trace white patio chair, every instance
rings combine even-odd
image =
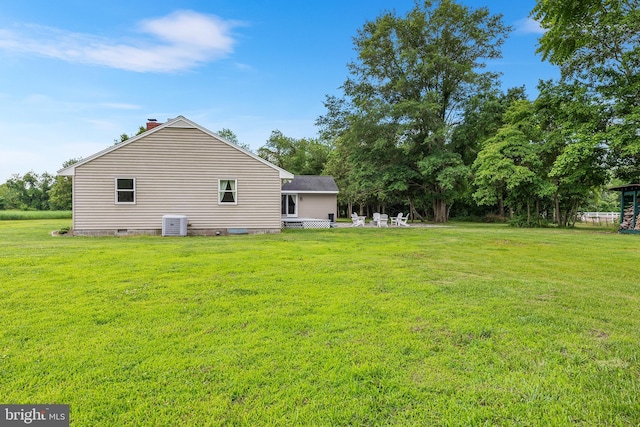
[[[401,214],[397,217],[397,225],[400,226],[404,226],[408,227],[410,226],[407,221],[408,221],[408,215],[404,217],[403,218]]]
[[[377,224],[378,227],[388,227],[388,215],[386,214],[380,214]]]
[[[403,217],[403,213],[399,213],[396,218],[392,218],[392,226],[411,226],[407,223],[408,219],[408,215],[407,217]]]
[[[375,214],[374,212],[372,219],[370,223],[373,226],[378,226],[379,228],[379,222],[381,215],[381,214],[376,212]]]
[[[365,223],[364,218],[359,216],[354,212],[351,216],[352,222],[352,227],[356,227],[360,226],[364,227],[365,225]]]

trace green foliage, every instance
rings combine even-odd
[[[623,0],[583,0],[579,2],[571,0],[539,0],[531,13],[546,31],[540,39],[539,52],[552,63],[565,66],[565,71],[574,74],[590,74],[594,77],[604,77],[603,70],[629,72],[634,61],[639,48],[640,34],[639,10],[635,1]],[[591,69],[584,69],[584,65],[591,65]]]
[[[122,133],[119,137],[118,139],[114,139],[114,144],[112,145],[117,145],[122,143],[126,141],[132,137],[127,134],[128,133]],[[137,132],[135,135],[136,136],[141,134],[147,131],[147,130],[146,126],[144,126],[140,125]]]
[[[355,183],[351,172],[352,164],[348,159],[348,154],[341,143],[337,143],[335,149],[329,152],[325,166],[322,173],[333,177],[339,189],[338,200],[338,205],[349,205],[347,212],[352,211],[350,204],[357,200],[357,193],[355,189]]]
[[[231,130],[227,128],[224,128],[215,133],[230,142],[235,143],[233,144],[238,144],[238,139],[236,134]]]
[[[4,184],[0,185],[0,209],[25,210],[71,210],[72,185],[69,177],[54,177],[46,172],[40,175],[31,171],[22,176],[16,173],[8,180]],[[67,167],[79,160],[77,159],[71,159],[63,163],[63,167]]]
[[[120,135],[119,139],[115,139],[114,141],[114,145],[117,145],[122,143],[130,139],[129,135],[128,135],[125,133],[124,133]]]
[[[0,210],[4,210],[7,209],[6,204],[7,206],[6,200],[6,196],[9,190],[5,182],[4,184],[0,184]]]
[[[616,191],[608,191],[608,188],[624,185],[619,181],[611,181],[602,190],[593,192],[592,197],[584,208],[584,211],[595,212],[620,212],[620,193]]]
[[[57,176],[51,188],[48,193],[49,197],[49,204],[52,210],[72,210],[72,177],[62,176]],[[80,159],[73,158],[64,162],[62,167],[66,168],[78,162]]]
[[[240,143],[236,134],[231,130],[227,128],[223,128],[223,129],[215,133],[227,141],[232,143],[242,148],[247,151],[252,152],[251,148],[248,144]]]
[[[266,144],[258,149],[257,154],[266,160],[296,175],[320,175],[326,165],[331,147],[328,145],[316,139],[297,139],[285,136],[278,129],[272,132],[270,137]]]
[[[15,174],[3,184],[2,196],[4,209],[33,210],[45,210],[49,209],[49,198],[48,193],[51,188],[54,177],[45,172],[39,175],[31,171],[23,175]]]
[[[353,77],[345,82],[345,91],[358,105],[378,99],[391,107],[391,115],[414,123],[412,128],[424,132],[444,124],[451,114],[485,78],[492,77],[487,73],[478,73],[483,61],[500,57],[500,48],[509,29],[502,22],[500,15],[491,16],[487,8],[471,9],[449,0],[434,3],[426,0],[422,5],[418,3],[405,17],[399,17],[392,13],[385,13],[373,21],[367,22],[354,39],[359,61],[349,65]]]
[[[71,405],[73,425],[215,426],[220,425],[573,425],[633,425],[640,417],[637,395],[639,366],[640,320],[636,314],[640,295],[635,279],[640,276],[640,257],[636,237],[582,230],[514,229],[500,225],[471,225],[437,228],[375,229],[340,229],[268,235],[180,239],[142,236],[122,238],[55,238],[48,233],[69,224],[68,220],[5,223],[0,228],[0,304],[3,326],[0,330],[0,386],[5,401],[65,403]]]
[[[360,202],[408,204],[413,215],[419,215],[418,210],[430,211],[437,222],[446,222],[452,203],[462,197],[466,190],[464,183],[469,173],[463,147],[450,140],[455,118],[462,110],[472,95],[492,85],[495,75],[481,71],[485,61],[500,57],[500,47],[509,29],[502,22],[501,16],[492,16],[486,8],[472,9],[448,0],[418,2],[404,17],[388,12],[365,24],[354,39],[357,60],[349,65],[350,75],[344,85],[345,98],[341,100],[331,97],[327,98],[327,115],[318,120],[324,135],[332,136],[349,165],[340,169],[349,173],[355,200]]]
[[[54,183],[49,191],[49,204],[51,209],[56,210],[72,210],[72,177],[62,176],[57,176]]]
[[[487,223],[493,224],[494,223],[502,223],[506,222],[506,220],[504,216],[490,213],[491,214],[487,214],[482,218],[482,222]]]
[[[520,214],[514,215],[506,221],[511,227],[522,228],[546,228],[552,226],[545,218],[533,217],[533,219],[531,215],[518,213]]]
[[[453,150],[461,154],[465,164],[470,165],[474,162],[485,140],[495,135],[505,121],[504,116],[507,109],[516,101],[526,99],[524,87],[510,88],[505,95],[495,90],[489,90],[483,91],[472,97],[466,105],[464,110],[462,122],[453,129],[452,136],[452,142]]]
[[[474,163],[474,184],[476,188],[474,198],[478,204],[498,205],[498,214],[503,216],[505,203],[517,215],[524,216],[526,211],[527,224],[538,225],[540,216],[547,218],[555,217],[558,226],[569,226],[573,225],[578,212],[609,180],[607,152],[602,133],[604,128],[602,106],[591,98],[586,87],[580,83],[569,84],[565,82],[540,82],[540,96],[533,103],[523,100],[514,101],[503,116],[504,125],[491,137],[486,140]],[[531,212],[535,205],[535,215]]]
[[[473,165],[475,175],[474,182],[476,189],[473,196],[477,203],[484,205],[498,205],[498,216],[505,216],[504,209],[505,203],[513,210],[519,212],[526,208],[526,216],[528,223],[531,218],[530,211],[532,202],[543,196],[545,187],[542,175],[542,164],[539,156],[540,148],[534,139],[539,133],[533,119],[533,104],[525,100],[518,100],[513,102],[503,115],[504,125],[498,129],[495,135],[486,140]]]
[[[536,147],[516,125],[509,124],[500,128],[496,135],[486,141],[474,164],[476,191],[473,196],[479,204],[492,205],[505,198],[514,200],[530,191],[529,196],[535,196],[535,190],[532,186],[536,178],[536,174],[540,169],[539,159]]]
[[[614,172],[623,180],[632,181],[640,178],[640,141],[638,134],[640,119],[640,8],[635,0],[611,0],[607,1],[589,0],[578,2],[571,0],[539,0],[532,14],[547,31],[541,38],[539,51],[552,62],[562,67],[563,76],[579,80],[592,90],[592,97],[607,107],[607,128],[601,138],[611,150],[611,158],[616,161]]]
[[[540,124],[543,137],[541,151],[545,174],[553,188],[553,195],[558,225],[565,226],[572,225],[581,206],[585,205],[595,192],[604,186],[610,179],[607,161],[607,150],[604,141],[606,121],[602,112],[603,106],[591,97],[587,87],[579,83],[569,84],[565,82],[541,82],[539,98],[535,101],[537,120]]]
[[[448,208],[463,192],[464,187],[470,176],[470,168],[464,164],[460,155],[456,153],[446,150],[436,151],[417,162],[417,166],[421,177],[427,184],[426,190],[433,207],[434,219],[437,222],[447,222],[449,214]]]

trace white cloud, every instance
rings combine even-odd
[[[515,22],[515,32],[518,34],[543,34],[547,31],[542,28],[539,22],[531,18],[525,18],[519,20]]]
[[[167,41],[172,45],[176,45],[195,48],[208,49],[225,52],[229,50],[233,44],[233,40],[230,36],[230,31],[234,24],[233,22],[227,22],[217,17],[204,15],[191,11],[178,11],[164,18],[154,19],[143,21],[141,25],[141,29],[147,32]]]
[[[138,72],[175,72],[189,69],[226,56],[232,52],[235,41],[230,31],[241,23],[234,21],[226,21],[212,15],[206,15],[191,11],[177,11],[165,17],[143,20],[137,27],[138,32],[144,36],[133,41],[110,39],[82,33],[74,33],[54,28],[34,25],[25,25],[16,30],[0,29],[0,50],[45,56],[71,62],[92,64]]]

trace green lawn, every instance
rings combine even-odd
[[[514,229],[501,225],[456,225],[450,228],[364,229],[345,228],[316,231],[291,231],[278,235],[173,238],[151,237],[50,237],[50,231],[71,225],[69,220],[0,221],[0,403],[69,403],[73,426],[334,425],[529,425],[634,426],[640,424],[640,237],[590,230]]]

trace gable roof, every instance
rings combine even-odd
[[[283,184],[282,189],[282,193],[315,193],[334,194],[338,194],[339,190],[332,176],[300,175],[294,177],[292,181]]]
[[[271,163],[251,152],[244,149],[199,125],[189,120],[182,115],[168,121],[116,145],[110,147],[58,171],[57,174],[63,176],[74,176],[76,168],[93,160],[132,143],[153,133],[160,131],[165,128],[186,128],[197,129],[219,140],[224,143],[249,156],[278,171],[281,179],[293,179],[294,175],[287,171]]]

